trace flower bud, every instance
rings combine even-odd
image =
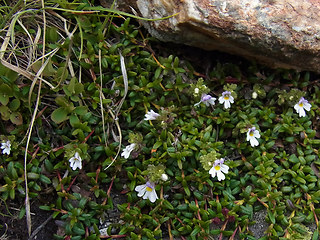
[[[258,95],[257,92],[253,92],[252,94],[252,98],[255,99],[256,99]]]
[[[229,212],[229,209],[225,208],[222,209],[222,214],[225,216],[227,216]]]
[[[166,181],[168,180],[168,175],[164,173],[161,175],[161,180]]]
[[[221,222],[220,218],[216,217],[211,220],[213,224],[219,225]]]

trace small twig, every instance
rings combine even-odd
[[[90,133],[85,139],[82,143],[86,143],[87,141],[94,132],[96,130],[92,130]]]
[[[115,174],[112,178],[110,185],[107,191],[107,196],[104,200],[102,204],[103,205],[105,205],[107,201],[107,200],[110,196],[111,189],[113,185],[115,177]]]
[[[70,191],[71,188],[77,178],[77,176],[75,176],[75,177],[72,181],[67,189],[67,192]]]
[[[101,236],[100,234],[100,238],[112,238],[110,239],[123,238],[128,236],[126,235],[112,235],[108,236],[110,235],[105,236]]]
[[[173,240],[173,237],[171,231],[171,222],[172,224],[171,220],[167,222],[168,228],[168,232],[170,240]]]
[[[229,240],[234,240],[234,238],[237,232],[238,228],[240,228],[240,226],[238,226],[233,233]]]
[[[17,208],[12,207],[8,207],[13,210],[21,212],[20,211],[22,210]],[[36,213],[30,212],[30,214],[34,216],[35,214]]]
[[[227,225],[228,221],[227,219],[224,224],[221,228],[221,231],[223,231],[224,231]],[[223,234],[222,232],[221,232],[219,237],[219,240],[222,240]]]
[[[52,219],[52,215],[50,215],[46,220],[46,221],[41,224],[41,225],[37,227],[37,229],[33,231],[31,235],[28,239],[28,240],[32,240],[41,229]]]

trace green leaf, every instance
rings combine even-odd
[[[194,230],[192,231],[190,235],[193,237],[197,237],[196,236],[201,230],[202,229],[198,226],[195,226]]]
[[[11,111],[17,111],[20,106],[20,100],[16,98],[14,99],[9,103],[9,107]]]
[[[170,202],[166,200],[165,201],[164,199],[163,204],[167,209],[173,210],[174,208]]]
[[[0,92],[0,103],[3,105],[7,105],[9,101],[9,96],[7,94],[3,93]]]
[[[50,59],[44,69],[42,73],[44,77],[45,76],[53,76],[56,72],[56,71],[53,67],[52,60]],[[38,72],[42,66],[42,61],[38,60],[37,62],[33,63],[31,67],[34,72]]]
[[[13,124],[17,125],[21,125],[23,123],[23,119],[22,115],[18,112],[14,112],[10,114],[10,120]]]
[[[268,215],[270,220],[274,225],[275,223],[275,217],[273,213],[269,210],[268,209]]]
[[[83,92],[84,88],[84,87],[82,83],[76,83],[74,87],[74,94],[78,95],[79,94]]]
[[[0,105],[0,110],[1,118],[5,121],[9,120],[10,118],[10,109],[6,106],[2,105],[1,107]]]
[[[74,127],[78,124],[80,124],[80,121],[77,115],[73,114],[70,116],[69,122],[70,120],[70,124],[73,128]]]
[[[79,106],[75,108],[74,111],[75,113],[81,116],[81,115],[85,115],[88,111],[87,112],[87,107],[85,106]]]
[[[51,180],[46,176],[41,174],[40,177],[40,181],[44,182],[42,183],[50,184],[51,182]]]
[[[10,179],[14,180],[18,179],[18,175],[14,166],[13,162],[11,162],[8,164],[7,171],[8,175]]]
[[[68,119],[69,118],[68,116],[68,112],[65,108],[61,107],[53,111],[51,115],[51,119],[56,123],[58,124]]]
[[[45,206],[41,205],[43,206],[39,206],[40,209],[46,211],[51,211],[51,207],[49,206]]]
[[[52,172],[53,170],[53,164],[47,159],[45,159],[44,164],[45,167],[48,172]]]
[[[71,79],[69,83],[67,88],[68,90],[71,94],[75,94],[75,90],[76,78],[74,77],[72,78]]]
[[[153,146],[153,149],[155,149],[159,148],[162,144],[162,142],[161,141],[157,141]]]
[[[28,175],[28,179],[38,179],[39,178],[39,174],[31,172],[30,172],[26,175]]]
[[[320,230],[316,229],[313,235],[312,240],[318,240],[319,238],[319,231]]]
[[[9,101],[9,97],[10,97],[14,96],[12,94],[12,88],[7,84],[4,83],[0,85],[0,103],[4,105],[7,105]]]

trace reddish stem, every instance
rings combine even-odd
[[[234,238],[239,227],[240,226],[238,226],[233,233],[229,240],[234,240]]]
[[[71,188],[75,181],[77,177],[76,175],[75,177],[72,181],[67,189],[67,192],[70,191]]]
[[[100,173],[101,167],[100,165],[96,171],[96,179],[95,180],[97,184],[98,182],[98,177]]]
[[[62,179],[61,178],[60,173],[61,172],[57,171],[58,179],[60,183],[62,192],[65,192],[64,187],[62,183]]]
[[[87,141],[94,132],[94,130],[92,130],[82,143],[86,143]]]
[[[110,197],[111,188],[112,188],[114,182],[115,176],[113,176],[112,180],[109,187],[107,192],[107,196]]]
[[[109,236],[100,236],[100,238],[113,238],[111,239],[119,238],[123,238],[127,236],[128,235],[111,235]]]

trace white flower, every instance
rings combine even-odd
[[[252,94],[252,98],[255,99],[256,99],[258,95],[257,92],[253,92]]]
[[[72,156],[69,160],[70,164],[70,167],[74,170],[78,169],[76,168],[82,169],[82,160],[78,152],[76,152],[73,158]]]
[[[136,145],[137,144],[133,143],[127,146],[126,147],[121,154],[121,156],[125,158],[125,159],[129,158],[129,157],[131,153],[134,149],[136,146]]]
[[[231,107],[231,103],[234,103],[234,99],[231,95],[231,92],[230,91],[226,91],[224,92],[223,92],[221,97],[219,97],[219,102],[220,104],[224,104],[224,108],[226,108],[226,109]]]
[[[151,182],[148,181],[147,183],[143,185],[139,185],[135,187],[135,191],[136,191],[139,193],[137,194],[139,197],[143,197],[143,199],[149,199],[152,203],[156,201],[158,198],[157,194],[155,190],[155,184]]]
[[[168,175],[164,173],[161,175],[161,180],[166,181],[168,180]]]
[[[199,88],[195,88],[194,90],[195,94],[198,94],[199,92]]]
[[[212,168],[209,171],[209,175],[210,173],[213,178],[217,175],[218,181],[224,180],[225,178],[224,172],[226,174],[227,174],[229,169],[230,168],[226,165],[222,163],[224,163],[224,159],[222,158],[215,160],[215,161]]]
[[[258,130],[257,131],[255,127],[253,127],[249,129],[247,133],[247,141],[250,141],[250,143],[252,147],[260,145],[259,144],[259,143],[257,139],[258,138],[260,138],[260,134]]]
[[[11,143],[8,139],[6,142],[1,143],[1,149],[3,149],[2,152],[2,154],[5,154],[9,155],[11,150]]]
[[[294,105],[294,109],[295,109],[298,114],[299,112],[299,117],[305,117],[306,115],[305,110],[310,111],[311,105],[307,100],[302,97],[301,97],[298,103]]]
[[[198,106],[201,102],[205,104],[207,106],[211,105],[209,104],[213,105],[215,104],[215,100],[217,99],[211,96],[212,95],[202,94],[201,99],[198,103],[194,104],[194,106]]]
[[[157,113],[152,110],[150,111],[148,111],[145,115],[144,121],[145,120],[155,120],[161,115]]]

